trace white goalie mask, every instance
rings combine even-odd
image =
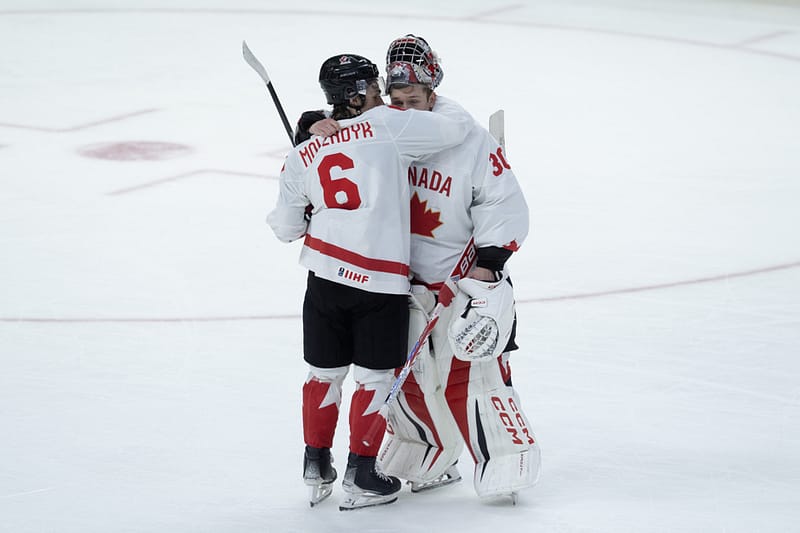
[[[504,275],[501,280],[494,282],[486,282],[468,278],[463,279],[458,282],[459,291],[453,303],[454,315],[448,327],[448,337],[456,358],[466,361],[471,361],[495,358],[503,352],[509,340],[513,326],[515,309],[512,286]]]
[[[405,86],[415,84],[421,84],[433,90],[440,84],[443,78],[443,72],[438,55],[433,51],[425,39],[409,34],[403,37],[394,40],[389,47],[386,58],[386,69],[387,75],[386,86],[387,92],[393,85]]]

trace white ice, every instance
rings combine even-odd
[[[800,532],[800,8],[796,1],[654,0],[328,2],[311,0],[291,4],[251,0],[1,0],[0,5],[0,531],[8,533],[458,531],[610,532]],[[413,496],[406,487],[395,505],[350,513],[338,512],[339,486],[330,500],[309,510],[301,471],[300,387],[305,376],[299,316],[305,273],[297,263],[299,244],[280,245],[263,220],[276,199],[278,171],[290,144],[265,87],[240,56],[243,38],[266,65],[289,116],[325,105],[315,78],[321,61],[337,52],[356,52],[382,63],[388,41],[407,32],[426,36],[441,56],[446,74],[440,93],[456,98],[484,123],[493,110],[505,108],[509,158],[526,192],[532,215],[532,234],[511,263],[518,299],[520,349],[512,358],[514,380],[543,449],[543,478],[512,507],[506,502],[481,503],[472,490],[468,456],[461,457],[462,483],[438,492]],[[108,143],[175,143],[174,151],[153,151],[153,159],[104,160],[81,155]],[[335,442],[336,465],[342,470],[348,449],[344,415]]]

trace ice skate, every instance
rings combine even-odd
[[[424,482],[416,482],[410,481],[411,487],[411,492],[416,493],[433,489],[448,485],[462,480],[462,478],[455,462],[453,463],[438,477],[432,480]]]
[[[360,456],[351,452],[349,455],[347,468],[343,482],[345,497],[338,508],[342,511],[392,503],[398,499],[396,493],[401,489],[400,480],[393,476],[387,476],[377,469],[375,457]]]
[[[309,498],[310,506],[313,507],[331,495],[332,491],[332,486],[337,477],[337,473],[335,469],[332,465],[332,460],[329,448],[318,448],[306,446],[303,465],[303,478],[305,483],[309,488]]]

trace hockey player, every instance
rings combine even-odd
[[[442,315],[411,376],[407,379],[389,415],[388,436],[379,456],[385,471],[410,481],[414,492],[458,481],[460,477],[456,464],[465,442],[475,464],[473,482],[477,494],[484,498],[509,495],[516,501],[516,492],[537,482],[540,468],[540,451],[511,380],[509,352],[518,349],[514,341],[516,321],[512,286],[504,264],[528,235],[528,208],[518,183],[497,140],[475,122],[464,144],[414,162],[407,173],[411,188],[411,264],[415,296],[410,315],[410,342],[414,342],[425,324],[439,288],[471,235],[475,236],[478,257],[476,268],[459,285],[462,294]],[[438,58],[425,40],[411,34],[392,41],[387,52],[387,91],[394,106],[456,117],[469,115],[454,102],[433,92],[444,76]],[[311,132],[330,134],[339,127],[333,120],[314,123]]]
[[[433,346],[423,356],[411,379],[407,380],[390,416],[390,433],[380,454],[384,470],[411,481],[413,491],[429,488],[461,479],[454,463],[460,455],[462,439],[475,462],[473,485],[479,497],[511,496],[516,502],[516,492],[537,482],[540,469],[540,450],[512,382],[508,353],[518,348],[515,342],[516,319],[512,286],[505,263],[527,237],[529,221],[528,208],[518,182],[500,146],[486,129],[475,123],[464,144],[416,161],[409,169],[412,215],[411,265],[419,306],[412,309],[410,337],[414,339],[427,319],[423,311],[430,311],[435,293],[472,234],[477,245],[477,265],[468,278],[459,282],[460,294],[439,321],[431,337]],[[467,114],[460,106],[434,92],[444,76],[438,58],[425,40],[411,34],[392,41],[387,52],[387,90],[393,105],[407,109],[427,110],[453,117]]]
[[[406,353],[408,317],[410,222],[407,171],[410,161],[463,142],[470,122],[463,118],[451,119],[430,113],[403,111],[383,106],[378,68],[367,59],[353,54],[341,54],[324,61],[318,79],[335,118],[342,120],[339,132],[330,138],[314,137],[299,145],[288,155],[280,176],[280,193],[276,208],[268,215],[267,221],[280,241],[289,242],[305,237],[299,262],[309,269],[303,312],[304,358],[310,370],[302,391],[305,450],[303,472],[304,482],[311,487],[311,506],[330,495],[337,473],[332,465],[331,448],[338,417],[343,381],[352,363],[356,385],[349,414],[350,450],[343,485],[345,496],[339,508],[343,510],[394,502],[401,487],[398,478],[384,475],[375,465],[380,442],[365,445],[364,436],[374,420],[393,380],[395,368],[403,365]]]

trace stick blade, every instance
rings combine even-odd
[[[257,72],[264,82],[268,84],[270,83],[270,79],[264,67],[251,51],[248,46],[244,39],[242,43],[242,48],[243,56],[246,62]]]
[[[504,110],[500,109],[489,116],[489,130],[491,134],[505,150],[504,116]]]

